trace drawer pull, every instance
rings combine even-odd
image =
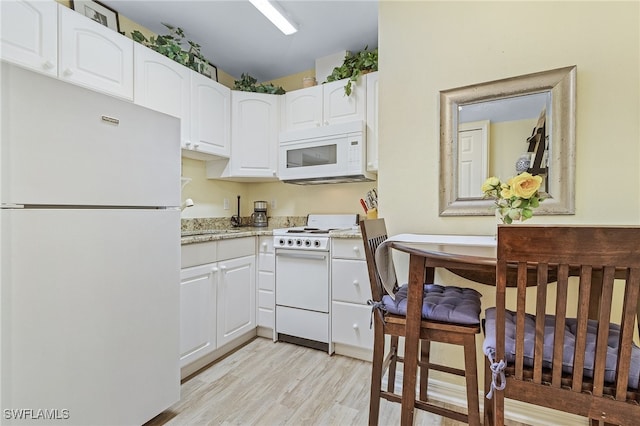
[[[354,286],[359,286],[359,284],[360,284],[358,280],[354,280],[353,283]]]
[[[353,329],[356,330],[359,328],[358,324],[356,323],[355,322],[352,326]]]

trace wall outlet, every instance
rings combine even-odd
[[[276,209],[277,205],[277,203],[275,199],[274,199],[272,200],[271,201],[271,207],[272,211],[274,209]]]
[[[223,203],[223,209],[225,210],[229,210],[230,206],[229,208],[229,200],[228,198],[224,198]]]

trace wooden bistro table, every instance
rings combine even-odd
[[[387,247],[409,254],[409,267],[404,367],[401,416],[401,426],[412,425],[415,407],[416,387],[416,378],[423,293],[423,283],[434,283],[435,268],[444,268],[463,278],[486,285],[495,286],[496,280],[496,264],[497,242],[494,236],[433,235],[413,234],[400,234],[389,238]],[[601,282],[594,276],[592,281],[589,311],[589,318],[597,318],[601,286]],[[508,270],[507,279],[507,287],[516,282],[517,272],[514,267],[512,276]],[[532,268],[528,286],[535,286],[536,272]],[[555,271],[549,270],[548,282],[556,281]]]

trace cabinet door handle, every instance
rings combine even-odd
[[[359,286],[359,284],[360,284],[358,280],[354,280],[353,283],[354,286]]]
[[[324,125],[329,125],[329,121],[325,120],[324,123]]]
[[[194,143],[194,149],[196,149],[197,150],[199,146],[200,145],[196,143],[195,145]]]
[[[219,269],[216,267],[212,267],[211,270],[213,272],[218,272]]]
[[[67,68],[65,69],[63,74],[66,76],[71,76],[73,74],[73,70],[71,68]]]
[[[353,249],[356,253],[357,252],[359,251],[359,247],[358,246],[354,246]]]
[[[45,61],[42,65],[44,69],[50,69],[54,67],[54,64],[49,60]]]
[[[220,270],[224,271],[225,270],[228,268],[224,265],[221,265],[220,268]]]
[[[353,329],[356,330],[359,328],[358,324],[356,323],[355,322],[352,326]]]
[[[267,242],[263,242],[262,245],[265,249],[268,245]]]

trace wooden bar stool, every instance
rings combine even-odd
[[[417,408],[476,426],[480,426],[480,420],[475,336],[480,332],[480,294],[474,290],[450,286],[446,287],[434,284],[425,284],[420,334],[421,344],[419,366],[419,399],[413,404]],[[380,402],[380,397],[393,402],[401,403],[402,395],[395,392],[395,378],[397,362],[405,362],[398,352],[399,337],[405,337],[407,284],[399,287],[392,298],[382,284],[375,261],[375,251],[388,237],[384,219],[360,221],[373,299],[374,342],[371,383],[369,425],[378,425]],[[428,375],[429,369],[465,377],[467,390],[467,414],[430,403],[427,397]],[[445,365],[431,363],[429,359],[431,341],[463,346],[465,356],[465,366],[464,370]],[[385,357],[385,335],[391,335],[389,350]],[[382,377],[388,371],[388,384],[386,389],[382,389]],[[447,314],[446,309],[455,309],[455,315]]]

